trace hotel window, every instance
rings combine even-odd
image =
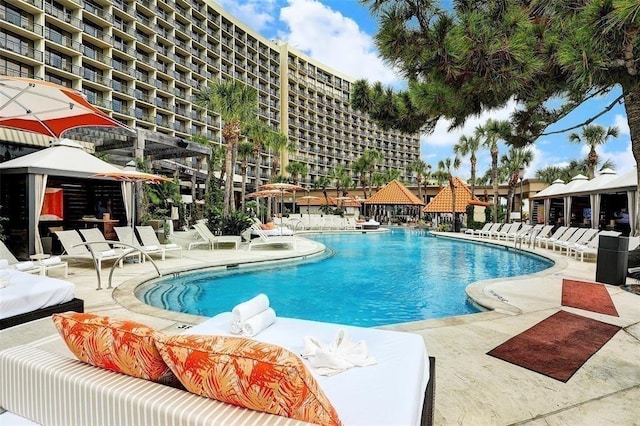
[[[0,46],[6,49],[25,56],[30,57],[34,57],[33,50],[33,41],[19,36],[13,33],[9,32],[0,32]]]
[[[23,77],[27,77],[29,78],[34,76],[34,69],[32,66],[28,66],[4,57],[0,56],[0,74]]]
[[[72,87],[72,81],[69,79],[63,78],[59,76],[47,73],[45,73],[45,81],[47,81],[67,87]]]
[[[72,57],[68,56],[53,50],[47,52],[45,56],[47,64],[51,66],[68,72],[72,72]]]
[[[112,105],[113,111],[116,112],[120,113],[124,113],[126,112],[128,108],[128,104],[126,101],[115,98],[113,98]]]

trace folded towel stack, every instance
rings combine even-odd
[[[144,246],[144,249],[148,251],[153,251],[158,250],[158,246],[156,245],[151,245],[147,246]]]
[[[325,344],[312,337],[308,336],[304,338],[304,348],[301,356],[309,361],[310,365],[315,368],[318,374],[326,376],[331,376],[353,367],[362,367],[376,364],[376,360],[368,352],[365,341],[352,342],[346,330],[340,329],[336,334],[334,341],[328,344]]]
[[[61,259],[59,256],[55,256],[47,259],[43,259],[40,263],[45,266],[49,266],[54,265],[61,263]]]
[[[3,288],[9,285],[9,272],[5,270],[0,270],[0,288]]]
[[[20,271],[24,271],[32,269],[35,267],[34,263],[30,261],[24,261],[26,262],[22,262],[15,264],[15,268]]]
[[[254,336],[274,323],[276,319],[275,311],[269,305],[269,300],[266,295],[261,294],[245,302],[236,305],[232,310],[231,334],[241,334],[250,337]]]
[[[116,254],[115,250],[111,249],[113,250],[108,250],[102,251],[98,253],[99,257],[104,257],[113,256]]]

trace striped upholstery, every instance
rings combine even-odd
[[[0,352],[0,407],[37,423],[49,425],[133,426],[148,425],[173,425],[178,426],[227,424],[298,425],[306,423],[287,418],[240,408],[159,384],[97,368],[68,357],[27,346],[18,346]]]

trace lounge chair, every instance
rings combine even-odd
[[[15,257],[0,239],[0,260],[6,260],[6,265],[11,268],[24,272],[44,275],[45,271],[42,266],[31,261],[20,261]],[[2,267],[0,264],[0,270]]]
[[[543,241],[545,244],[545,249],[552,248],[554,243],[557,241],[565,241],[569,239],[578,229],[577,227],[564,227],[566,228],[563,232],[556,236],[556,233]]]
[[[514,242],[516,245],[519,244],[526,243],[530,244],[531,238],[536,236],[543,228],[545,226],[542,224],[538,224],[533,227],[529,225],[523,226],[514,238]]]
[[[515,236],[520,228],[521,224],[520,222],[515,222],[511,224],[509,225],[511,226],[506,225],[496,234],[496,238],[499,240],[503,240],[508,241],[510,235]]]
[[[136,229],[141,240],[143,245],[149,249],[155,247],[164,249],[165,252],[175,251],[179,251],[181,258],[182,256],[182,247],[176,244],[161,244],[158,239],[154,229],[150,226],[136,226]]]
[[[494,233],[499,231],[503,224],[499,223],[493,223],[489,228],[489,229],[485,231],[483,229],[478,235],[482,238],[490,238],[493,232]]]
[[[492,227],[490,231],[488,233],[487,237],[491,239],[495,238],[497,239],[499,233],[507,230],[511,228],[511,224],[496,224],[499,226],[495,227]]]
[[[232,244],[237,251],[242,239],[242,236],[229,235],[215,236],[204,222],[198,222],[193,225],[193,227],[197,232],[201,239],[200,241],[189,243],[188,250],[192,250],[192,247],[200,245],[209,245],[210,250],[219,246],[219,244]]]
[[[615,231],[601,231],[593,238],[586,244],[575,244],[568,248],[568,256],[573,256],[577,259],[579,254],[582,263],[585,255],[597,255],[600,236],[618,236],[622,233]]]
[[[139,250],[146,254],[151,255],[157,254],[161,255],[161,259],[164,260],[165,258],[165,250],[160,247],[150,247],[142,246],[139,241],[131,227],[125,226],[127,227],[114,227],[114,230],[117,236],[119,241],[128,244],[135,246]],[[142,261],[145,262],[145,257],[142,255]]]
[[[292,236],[272,236],[270,237],[256,224],[251,225],[252,233],[258,236],[258,237],[251,240],[249,246],[249,251],[254,247],[263,246],[286,247],[291,247],[294,251],[296,247],[295,243],[296,239]]]
[[[564,233],[570,228],[565,226],[561,226],[557,228],[555,232],[551,232],[551,235],[539,235],[535,238],[534,243],[534,248],[537,244],[538,247],[542,247],[543,242],[545,245],[549,239],[553,241],[557,239]]]
[[[484,232],[488,231],[493,224],[490,222],[488,222],[484,224],[484,226],[480,229],[475,229],[477,230],[471,229],[466,229],[465,234],[473,236],[478,236],[483,232]]]
[[[82,260],[89,260],[94,262],[94,264],[99,272],[101,269],[102,261],[107,260],[116,260],[120,258],[118,266],[123,267],[123,259],[113,249],[101,251],[97,251],[94,246],[92,248],[94,255],[85,244],[77,230],[66,230],[64,231],[58,231],[55,233],[62,246],[64,251],[61,257],[65,259]]]
[[[573,238],[580,233],[576,232],[569,240],[556,242],[554,245],[554,251],[556,246],[558,247],[560,252],[566,249],[566,254],[569,255],[569,248],[575,245],[586,245],[594,238],[598,238],[599,230],[591,228],[587,228],[577,239]]]
[[[95,252],[104,253],[115,252],[115,254],[119,256],[125,254],[124,258],[137,258],[139,263],[141,260],[141,254],[137,251],[131,248],[119,248],[113,245],[113,242],[106,240],[102,232],[97,228],[90,228],[88,229],[84,229],[78,230],[86,242],[91,242],[90,248]]]
[[[547,246],[550,242],[552,245],[552,250],[555,251],[557,247],[562,251],[564,245],[576,243],[589,228],[569,228],[574,230],[570,233],[569,231],[566,232],[560,237],[556,240],[552,241],[547,241]]]

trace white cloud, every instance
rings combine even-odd
[[[280,9],[280,21],[285,24],[287,28],[279,32],[278,37],[296,49],[341,72],[355,78],[365,78],[371,81],[379,81],[385,84],[395,84],[399,83],[399,78],[378,56],[372,36],[362,31],[354,20],[343,15],[316,0],[288,0],[288,5]]]
[[[449,131],[452,121],[441,119],[437,124],[433,132],[430,134],[422,136],[423,146],[427,149],[431,146],[449,146],[453,147],[459,140],[462,135],[473,135],[476,127],[484,125],[488,119],[501,120],[508,120],[517,107],[515,101],[510,101],[505,107],[484,112],[477,116],[469,118],[462,127],[450,130]]]
[[[613,125],[618,127],[620,135],[629,135],[630,133],[628,122],[626,117],[620,114],[617,114],[614,119],[614,121]]]
[[[258,31],[264,31],[268,26],[274,22],[274,18],[276,6],[275,0],[249,0],[242,3],[236,0],[216,0],[222,7],[251,28]]]

